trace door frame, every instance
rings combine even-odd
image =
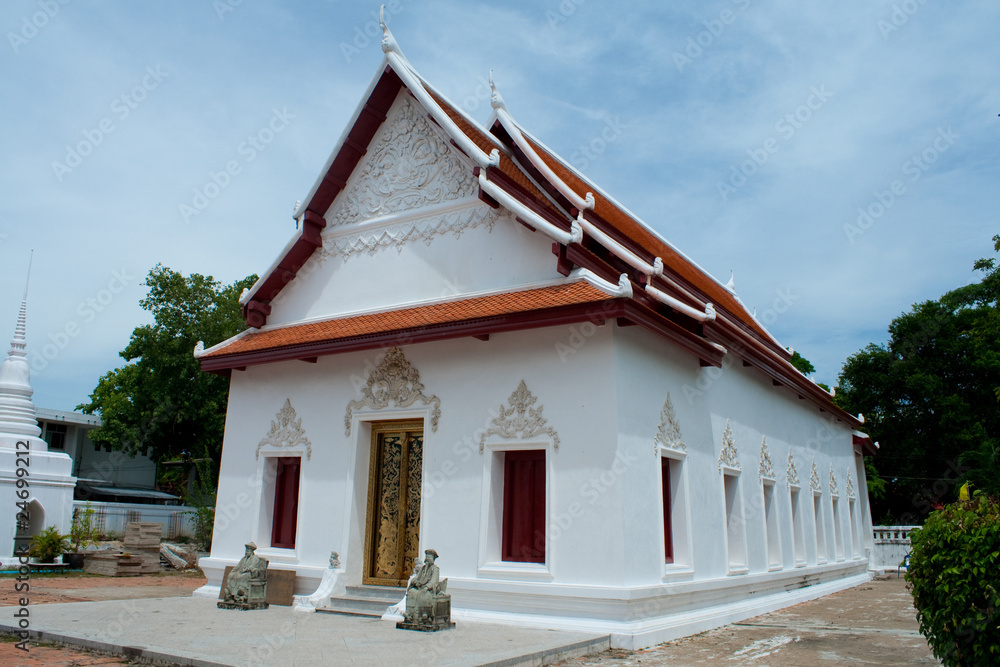
[[[411,572],[408,564],[404,566],[402,579],[392,580],[376,578],[370,575],[376,550],[375,538],[376,508],[380,505],[378,475],[380,471],[379,460],[379,440],[381,435],[392,432],[419,433],[424,446],[424,419],[404,419],[370,421],[370,450],[368,472],[368,487],[366,497],[366,513],[361,577],[363,585],[405,586]],[[409,453],[405,452],[400,464],[401,470],[409,470]],[[408,476],[401,475],[400,497],[404,497],[407,489],[404,485],[408,482]],[[421,447],[421,488],[420,498],[422,506],[423,454],[425,447]],[[422,507],[417,507],[418,523],[422,523]],[[420,530],[418,526],[418,551]],[[404,542],[406,536],[400,531]]]

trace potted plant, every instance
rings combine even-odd
[[[53,563],[56,557],[64,553],[69,548],[69,541],[68,537],[61,534],[55,526],[50,526],[31,538],[29,551],[29,555],[41,563]]]
[[[85,554],[82,550],[89,546],[96,545],[99,537],[94,517],[96,513],[88,500],[85,506],[74,510],[74,518],[69,537],[73,549],[63,554],[63,562],[67,564],[73,569],[83,569]]]

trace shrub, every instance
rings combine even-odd
[[[94,518],[96,513],[88,500],[84,508],[78,508],[74,510],[74,520],[71,529],[70,538],[74,551],[78,551],[82,548],[97,544],[99,537],[99,532]]]
[[[58,555],[59,556],[68,550],[69,546],[69,539],[60,533],[55,526],[50,526],[31,538],[29,550],[29,555],[42,563],[52,563]]]
[[[920,628],[936,657],[948,666],[971,666],[1000,664],[1000,540],[1000,503],[984,495],[978,495],[970,500],[957,502],[931,514],[922,528],[911,533],[912,548],[909,568],[906,577],[912,591]]]

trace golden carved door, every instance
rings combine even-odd
[[[422,421],[373,423],[370,463],[365,554],[364,584],[373,585],[405,586],[418,556],[421,489],[422,479]]]

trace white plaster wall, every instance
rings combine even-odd
[[[479,438],[495,413],[524,379],[562,443],[555,453],[547,436],[530,440],[548,448],[550,517],[562,517],[563,526],[551,527],[547,564],[531,575],[542,580],[621,582],[625,580],[619,501],[609,497],[593,511],[567,521],[571,505],[587,501],[582,489],[593,471],[605,469],[613,460],[616,442],[614,384],[598,380],[612,375],[611,324],[597,332],[577,355],[561,359],[557,347],[572,339],[572,329],[561,327],[494,335],[487,341],[468,339],[403,347],[407,358],[419,372],[426,393],[441,400],[441,420],[436,432],[425,421],[421,545],[436,548],[448,577],[473,579],[490,558],[480,546],[485,470],[493,447],[505,441],[491,437],[484,455],[479,453]],[[210,568],[239,559],[244,542],[254,538],[274,565],[299,569],[303,576],[316,576],[317,569],[326,567],[331,549],[342,554],[348,584],[359,584],[370,440],[363,422],[355,425],[350,436],[345,434],[344,419],[348,403],[360,397],[359,389],[383,354],[383,350],[319,358],[318,363],[286,362],[253,367],[233,374],[223,454],[212,556],[202,564]],[[288,397],[312,445],[312,458],[302,461],[297,545],[294,553],[267,549],[269,536],[256,533],[261,497],[256,449]],[[360,414],[360,419],[390,419],[429,416],[419,403],[409,409]],[[607,537],[597,545],[592,538],[597,532]],[[594,559],[607,565],[594,571]],[[265,446],[261,457],[277,450]]]
[[[501,289],[561,278],[555,269],[557,259],[551,254],[551,240],[518,224],[508,213],[497,218],[492,228],[480,227],[465,230],[459,238],[449,235],[437,237],[429,246],[420,241],[409,242],[401,248],[381,248],[372,254],[360,253],[347,258],[338,256],[321,259],[318,251],[273,302],[267,325],[273,326],[310,319],[335,317],[342,314],[382,309],[426,301],[435,301],[477,292]],[[486,210],[486,204],[473,204]]]
[[[836,475],[841,506],[840,516],[846,562],[853,560],[845,477],[850,469],[857,497],[864,493],[864,481],[858,479],[851,429],[785,387],[775,387],[768,377],[729,354],[722,368],[700,367],[696,360],[636,326],[617,330],[615,340],[620,423],[620,443],[641,461],[624,485],[629,500],[622,520],[629,521],[627,540],[638,548],[629,569],[647,581],[657,576],[649,555],[662,541],[658,458],[653,457],[653,441],[666,395],[669,391],[687,450],[690,522],[695,528],[692,557],[694,579],[722,578],[730,574],[725,530],[723,485],[718,463],[727,419],[737,447],[741,469],[740,480],[749,574],[769,572],[763,493],[760,471],[761,437],[766,437],[776,479],[774,488],[783,570],[795,569],[789,492],[786,477],[788,455],[791,450],[800,482],[805,514],[804,534],[808,565],[818,563],[811,512],[810,476],[812,461],[816,462],[826,519],[823,529],[828,546],[834,544],[830,487],[830,466]],[[870,523],[858,529],[861,536],[870,534]],[[858,498],[858,511],[868,509]],[[672,567],[662,574],[669,578]]]

